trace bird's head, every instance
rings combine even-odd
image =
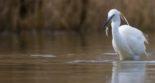
[[[121,13],[116,9],[111,9],[108,13],[108,18],[105,24],[104,23],[104,28],[109,22],[113,21],[114,22],[120,20],[120,17]]]
[[[104,25],[105,28],[106,26],[106,34],[108,37],[108,29],[107,25],[112,21],[114,22],[118,22],[120,25],[120,17],[121,13],[116,9],[111,9],[108,13],[108,18]]]
[[[116,20],[120,19],[120,17],[121,13],[116,9],[111,9],[108,13],[108,20],[111,21],[118,21]]]
[[[109,22],[113,21],[111,22],[120,22],[122,18],[122,20],[124,20],[129,26],[129,24],[127,20],[123,14],[119,11],[116,9],[111,9],[108,13],[108,18],[105,24],[104,23],[104,28]],[[121,18],[121,19],[120,20],[120,18]]]
[[[114,22],[118,24],[119,26],[121,22],[121,19],[126,21],[125,22],[129,25],[128,21],[127,20],[121,12],[116,9],[111,9],[108,13],[108,18],[104,25],[104,27],[107,27],[107,30],[108,30],[107,24],[111,22]],[[107,34],[108,32],[108,31],[106,31]]]

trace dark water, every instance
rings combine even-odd
[[[11,35],[11,36],[5,33],[2,34],[0,38],[1,39],[0,44],[0,82],[3,83],[111,83],[114,71],[111,70],[115,69],[113,61],[117,61],[118,59],[117,55],[111,54],[113,51],[111,44],[111,37],[107,38],[104,33],[90,33],[87,35],[83,37],[78,34],[74,33],[60,32],[55,32],[51,34],[50,32],[46,31],[47,32],[42,32],[40,36],[36,35],[33,33],[29,32],[25,32],[25,34],[21,37],[19,37],[15,35]],[[146,79],[144,83],[154,83],[155,75],[155,64],[149,63],[144,67],[142,65],[142,69],[144,68],[146,73],[144,74],[144,78]],[[155,44],[154,45],[155,38],[153,38],[153,34],[148,34],[150,39],[150,43],[149,50],[152,55],[147,58],[145,56],[145,60],[150,61],[155,59],[154,55],[153,57],[154,52]],[[19,41],[19,38],[23,38],[22,41],[23,42]],[[127,73],[130,73],[130,71],[127,70]],[[143,71],[136,71],[139,72],[145,72]]]

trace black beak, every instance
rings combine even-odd
[[[105,23],[103,27],[106,27],[107,25],[111,20],[114,16],[113,14]]]

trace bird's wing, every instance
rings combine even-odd
[[[121,36],[125,39],[127,44],[132,51],[136,54],[139,55],[143,53],[145,53],[145,48],[146,50],[145,45],[145,43],[149,43],[148,42],[143,33],[139,30],[135,28],[128,25],[123,25],[119,27],[119,32]]]

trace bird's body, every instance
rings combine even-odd
[[[114,9],[113,9],[111,10],[110,10],[108,14],[108,18],[112,19],[111,20],[112,34],[113,39],[112,40],[112,44],[115,51],[115,52],[119,54],[120,58],[120,60],[139,60],[140,56],[141,55],[146,53],[145,41],[147,43],[148,43],[142,31],[140,31],[140,30],[129,25],[121,25],[120,27],[121,21],[120,16],[120,12],[118,10]]]
[[[119,33],[118,31],[119,34],[117,34],[120,39],[117,40],[115,39],[112,40],[112,44],[114,48],[115,51],[118,52],[119,56],[120,54],[120,58],[121,60],[126,59],[139,59],[139,56],[143,54],[145,54],[145,48],[146,50],[145,45],[144,41],[145,42],[147,42],[147,41],[142,32],[136,28],[132,27],[128,25],[123,25],[118,28]],[[126,57],[123,57],[124,56]]]

